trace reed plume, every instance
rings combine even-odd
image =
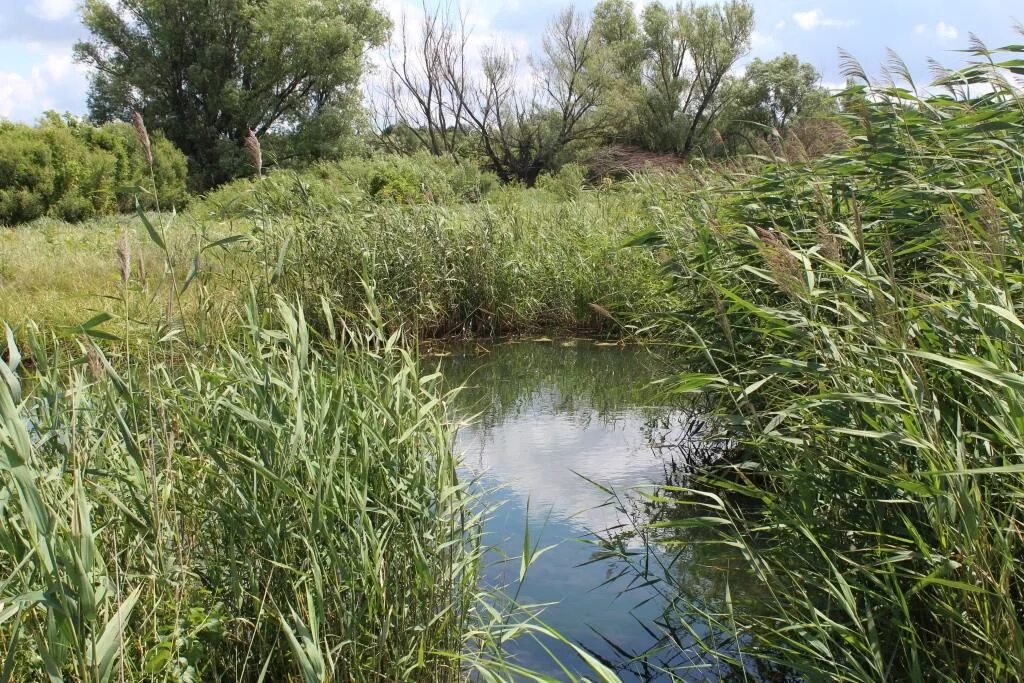
[[[131,275],[131,246],[128,237],[127,230],[121,234],[117,244],[116,253],[120,276],[122,285],[127,286]]]
[[[251,162],[255,169],[256,177],[261,179],[262,175],[262,162],[261,145],[256,135],[252,129],[249,129],[246,137],[244,141],[244,146],[247,154]]]
[[[142,116],[138,111],[134,111],[133,116],[133,126],[143,151],[148,166],[152,170],[154,164],[151,142]]]

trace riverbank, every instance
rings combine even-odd
[[[153,243],[145,283],[117,243],[93,253],[91,269],[109,258],[110,317],[83,327],[74,307],[56,312],[61,343],[22,325],[16,338],[32,352],[39,375],[27,405],[7,404],[2,441],[8,460],[4,571],[20,591],[4,597],[15,609],[0,630],[21,672],[42,664],[82,675],[117,663],[142,678],[146,662],[208,646],[196,662],[223,661],[233,674],[266,665],[276,674],[318,680],[328,671],[361,677],[457,678],[468,664],[462,653],[513,627],[506,614],[470,608],[479,540],[462,485],[453,478],[448,414],[401,340],[413,337],[567,331],[656,339],[671,345],[681,369],[667,372],[660,386],[680,401],[700,393],[717,414],[715,437],[737,444],[732,458],[661,488],[659,538],[702,532],[701,543],[738,551],[765,597],[755,610],[725,600],[709,604],[700,619],[744,645],[734,663],[832,680],[1007,678],[1024,663],[1022,517],[1024,290],[1024,113],[1019,93],[991,75],[980,62],[955,78],[987,80],[994,93],[973,99],[913,95],[898,89],[854,89],[846,93],[850,148],[822,158],[755,159],[743,170],[645,176],[593,189],[566,182],[535,190],[503,188],[434,200],[411,182],[331,200],[331,181],[277,174],[135,234]],[[166,239],[193,220],[199,240],[177,251]],[[26,317],[18,292],[4,287],[5,309]],[[685,574],[657,577],[683,596]],[[195,612],[178,612],[179,595],[195,596]],[[89,338],[118,356],[106,365]],[[675,611],[666,618],[685,625],[691,612]],[[369,602],[340,602],[365,591]],[[6,278],[20,260],[5,257]],[[25,433],[25,416],[41,431]]]

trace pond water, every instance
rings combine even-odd
[[[448,383],[465,385],[456,402],[460,418],[466,421],[457,438],[467,475],[477,478],[485,503],[494,510],[485,526],[485,545],[494,547],[482,579],[491,587],[502,587],[521,604],[546,604],[540,619],[617,670],[624,681],[669,680],[666,669],[682,680],[718,680],[735,672],[694,646],[694,637],[717,638],[698,616],[687,616],[685,604],[712,609],[722,599],[730,576],[730,559],[708,549],[709,544],[674,533],[671,546],[641,530],[644,521],[664,512],[645,502],[636,487],[649,492],[676,479],[695,455],[707,458],[705,447],[694,447],[694,436],[704,428],[704,418],[676,407],[652,384],[668,371],[652,352],[636,347],[604,347],[580,340],[501,343],[485,348],[476,345],[457,348],[441,364]],[[508,646],[519,664],[561,679],[564,675],[543,647],[528,638]],[[555,546],[536,559],[522,585],[517,585],[526,524],[530,526],[530,546]],[[558,659],[580,675],[587,672],[582,660],[568,647],[544,641]],[[633,557],[630,562],[608,557],[601,539]],[[724,648],[732,647],[730,638],[720,638]],[[637,572],[645,563],[654,570]]]

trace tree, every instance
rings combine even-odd
[[[543,171],[555,169],[561,155],[576,143],[601,137],[605,128],[594,115],[600,101],[604,81],[599,67],[599,46],[588,21],[571,6],[554,18],[543,35],[541,55],[532,61],[532,72],[526,80],[522,78],[517,57],[514,53],[491,49],[483,54],[483,79],[468,100],[467,114],[492,169],[504,180],[520,180],[532,186]]]
[[[468,81],[466,52],[468,37],[464,19],[450,2],[444,2],[430,12],[423,0],[423,20],[418,33],[410,33],[406,17],[402,16],[397,39],[387,54],[386,61],[390,77],[385,87],[382,110],[376,113],[390,132],[400,125],[403,131],[412,134],[423,148],[434,155],[456,154],[467,125],[467,93]]]
[[[643,99],[642,78],[645,52],[644,41],[634,10],[634,4],[629,0],[601,0],[593,10],[592,29],[599,48],[598,64],[595,70],[602,74],[605,81],[599,111],[611,134],[609,138],[632,143],[638,135],[639,125],[637,102]]]
[[[543,171],[555,168],[561,157],[574,143],[598,139],[607,132],[607,124],[595,115],[608,82],[601,57],[601,48],[588,20],[572,7],[562,12],[550,23],[543,37],[541,54],[530,61],[530,73],[524,73],[519,57],[514,51],[491,48],[480,54],[480,69],[474,74],[466,65],[467,34],[464,21],[453,19],[448,5],[442,5],[432,12],[426,12],[419,36],[409,37],[404,22],[399,45],[388,60],[392,78],[385,92],[387,130],[413,134],[432,154],[457,154],[461,142],[470,139],[491,169],[506,181],[519,180],[531,186]]]
[[[787,53],[768,61],[755,59],[749,64],[734,91],[734,115],[737,124],[748,129],[755,127],[762,136],[772,135],[772,130],[783,135],[798,118],[822,115],[831,109],[831,98],[827,90],[820,86],[820,75],[812,65],[800,62],[795,55]]]
[[[726,104],[720,92],[729,72],[746,52],[753,27],[753,9],[747,0],[732,0],[722,5],[677,5],[670,9],[656,1],[646,6],[642,17],[646,51],[644,74],[646,96],[641,114],[644,145],[652,150],[673,152],[688,157],[707,133]]]
[[[92,37],[75,45],[78,59],[96,68],[89,96],[90,115],[98,122],[127,118],[132,110],[140,110],[152,127],[160,129],[189,157],[196,184],[203,189],[240,173],[239,144],[250,128],[259,136],[271,132],[279,136],[340,135],[359,101],[357,86],[364,69],[366,50],[384,41],[390,22],[367,0],[117,0],[86,0],[82,18]]]

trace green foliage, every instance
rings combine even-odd
[[[824,117],[834,112],[834,102],[829,92],[820,85],[820,75],[812,65],[800,62],[796,56],[788,53],[768,61],[755,58],[747,67],[742,77],[729,86],[729,105],[722,117],[723,121],[719,131],[723,139],[724,152],[734,154],[741,150],[758,152],[758,142],[786,136],[795,125],[802,120]]]
[[[340,139],[352,136],[352,112],[358,108],[358,88],[366,49],[382,42],[389,23],[370,0],[351,0],[341,3],[235,0],[211,4],[201,0],[167,3],[160,0],[120,0],[116,5],[99,0],[86,1],[82,18],[92,37],[76,46],[77,56],[97,68],[90,94],[90,113],[96,121],[126,119],[134,108],[140,111],[189,157],[194,182],[201,190],[242,174],[244,167],[238,145],[251,127],[259,137],[271,131],[290,155],[330,155]]]
[[[639,138],[647,149],[689,156],[695,148],[703,143],[723,105],[720,92],[731,69],[747,50],[754,23],[753,7],[744,0],[732,0],[720,5],[678,5],[667,8],[659,2],[646,4],[642,17],[647,55],[644,70],[645,95],[640,113]]]
[[[762,589],[754,604],[732,603],[709,619],[742,638],[743,652],[809,680],[1010,680],[1024,667],[1024,533],[1024,468],[1021,464],[1024,336],[1021,290],[1024,285],[1023,103],[1021,93],[990,65],[1019,70],[1021,47],[992,53],[975,44],[974,64],[933,84],[949,94],[916,96],[905,88],[856,86],[844,95],[854,147],[806,164],[776,163],[746,177],[719,179],[708,193],[689,202],[690,220],[640,239],[665,256],[675,289],[690,302],[664,321],[665,333],[691,351],[687,371],[676,379],[681,392],[704,390],[720,401],[722,435],[737,449],[710,471],[677,484],[665,492],[681,512],[661,526],[686,532],[698,525],[727,547],[740,549]],[[990,94],[965,99],[958,83],[984,83]]]
[[[486,335],[552,328],[622,334],[645,313],[665,306],[655,258],[622,248],[631,234],[650,225],[646,197],[629,187],[602,195],[582,192],[582,170],[571,165],[565,173],[544,179],[544,190],[507,186],[491,191],[481,203],[431,201],[402,202],[389,193],[405,184],[386,184],[375,196],[368,194],[346,207],[322,198],[331,196],[330,188],[310,192],[304,175],[292,180],[272,176],[255,187],[252,213],[264,252],[258,257],[274,278],[272,289],[311,303],[324,294],[345,310],[357,310],[365,304],[359,282],[364,276],[374,283],[379,307],[390,324],[403,324],[424,336],[470,333]],[[286,216],[276,211],[277,199],[264,203],[264,194],[297,198]],[[395,166],[374,164],[370,173],[363,171],[370,183],[382,177],[378,170]]]
[[[31,391],[21,399],[17,347],[10,341],[0,376],[0,585],[3,680],[250,680],[461,681],[458,660],[476,587],[475,519],[468,514],[465,488],[457,486],[451,434],[434,381],[421,375],[414,360],[370,320],[317,337],[306,325],[302,311],[278,303],[273,313],[260,314],[253,303],[236,336],[218,341],[208,355],[182,357],[180,348],[151,345],[141,366],[127,359],[111,364],[90,341],[67,357],[43,349],[44,336],[32,335],[30,346],[37,370]]]
[[[100,215],[133,210],[137,198],[144,208],[154,207],[153,182],[133,128],[128,124],[116,123],[98,127],[86,125],[72,118],[62,119],[51,112],[36,126],[7,123],[0,124],[0,223],[16,225],[45,215],[73,222]],[[183,206],[187,198],[185,187],[187,168],[184,156],[158,133],[152,136],[156,190],[165,207]]]
[[[316,164],[299,173],[286,171],[273,172],[260,182],[241,180],[226,184],[207,196],[203,207],[220,216],[249,216],[268,211],[276,215],[304,213],[309,205],[320,207],[329,212],[343,212],[380,204],[420,205],[427,204],[449,205],[479,202],[498,185],[497,178],[493,174],[479,170],[475,165],[450,158],[419,153],[409,156],[385,155]]]

